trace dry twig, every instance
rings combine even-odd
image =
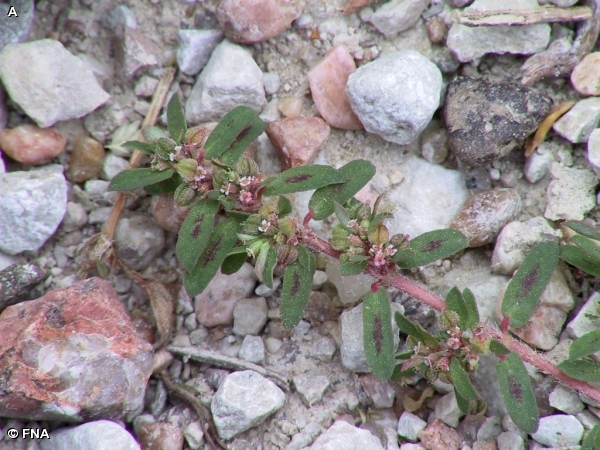
[[[460,24],[473,27],[482,26],[525,25],[541,23],[581,21],[590,19],[593,14],[592,9],[586,6],[568,8],[548,7],[543,7],[531,9],[515,10],[462,11],[454,13],[453,17],[456,22]]]
[[[570,101],[558,105],[553,108],[545,119],[540,124],[533,138],[527,146],[525,153],[525,157],[529,157],[538,146],[544,141],[545,137],[550,130],[553,124],[573,106],[576,102]]]

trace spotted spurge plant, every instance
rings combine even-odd
[[[600,381],[600,367],[590,360],[590,355],[600,349],[600,331],[582,337],[572,345],[570,359],[556,367],[508,334],[508,327],[521,327],[530,319],[560,257],[570,263],[600,276],[600,233],[577,223],[564,223],[573,233],[569,245],[560,247],[554,243],[542,243],[532,249],[508,285],[501,308],[504,318],[499,329],[480,321],[475,298],[470,290],[452,289],[443,301],[400,274],[403,269],[413,269],[453,255],[469,246],[466,237],[457,230],[449,229],[429,232],[411,239],[402,233],[391,236],[383,222],[392,216],[392,207],[378,199],[372,206],[353,197],[376,174],[373,164],[364,160],[353,161],[338,169],[322,165],[296,167],[269,178],[261,173],[255,161],[245,154],[248,145],[264,131],[266,125],[250,107],[240,106],[228,113],[210,134],[205,127],[187,128],[178,96],[174,95],[167,106],[168,134],[154,126],[141,130],[145,141],[131,141],[122,145],[148,153],[151,167],[123,171],[113,178],[108,189],[122,191],[144,188],[150,194],[173,193],[177,205],[191,207],[179,233],[176,249],[177,257],[184,271],[184,286],[191,297],[201,293],[219,270],[226,274],[235,273],[249,258],[253,258],[256,275],[266,286],[273,288],[275,267],[283,269],[280,308],[283,323],[288,329],[298,325],[308,301],[316,264],[315,251],[340,259],[340,274],[351,275],[366,272],[377,279],[363,299],[363,336],[367,360],[374,374],[383,379],[398,379],[419,374],[431,382],[439,379],[453,384],[459,407],[465,414],[480,410],[482,403],[469,378],[481,355],[491,352],[497,356],[497,373],[506,406],[515,423],[530,434],[537,429],[539,413],[523,360],[600,402],[600,392],[585,381]],[[392,310],[385,287],[397,288],[438,310],[441,330],[435,336],[397,312],[393,317],[401,333],[407,336],[403,352],[396,353],[392,329]],[[302,221],[292,216],[292,205],[286,194],[314,190],[309,203],[309,213]],[[323,220],[334,213],[339,223],[334,227],[329,241],[320,238],[308,227],[310,220]],[[587,437],[595,443],[600,439],[600,431],[596,430]]]

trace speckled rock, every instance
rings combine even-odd
[[[318,403],[322,398],[326,390],[329,388],[330,384],[327,375],[317,375],[309,373],[294,376],[292,380],[295,389],[302,401],[307,407],[311,408],[313,404]]]
[[[285,399],[285,394],[271,381],[253,371],[248,370],[231,373],[226,377],[213,397],[211,405],[211,410],[214,422],[221,438],[228,440],[249,429],[259,425],[268,417],[283,406]]]
[[[565,114],[557,121],[553,124],[553,130],[558,134],[573,143],[578,143],[587,142],[589,137],[592,132],[598,125],[600,121],[600,98],[596,97],[591,97],[579,101]]]
[[[528,136],[535,131],[540,123],[550,110],[551,104],[548,98],[518,83],[512,82],[497,82],[483,78],[477,79],[457,77],[448,86],[443,114],[449,134],[450,149],[465,163],[472,166],[480,166],[507,155]]]
[[[0,148],[9,156],[13,159],[24,164],[33,165],[41,165],[46,164],[59,155],[64,150],[67,141],[66,138],[56,131],[49,128],[43,129],[31,124],[24,124],[11,129],[6,129],[0,132]]]
[[[191,206],[182,207],[175,205],[173,194],[152,195],[151,206],[151,212],[157,224],[165,230],[175,233],[178,233],[184,220],[191,208]]]
[[[154,423],[146,422],[140,424],[137,435],[144,450],[182,450],[184,440],[183,431],[176,424],[156,422]]]
[[[578,445],[583,437],[584,427],[575,417],[567,415],[556,414],[540,418],[538,430],[530,436],[541,444],[552,447],[558,447]]]
[[[165,240],[163,231],[152,219],[145,215],[134,215],[134,216],[121,218],[117,224],[115,231],[115,248],[117,256],[132,269],[137,270],[143,270],[162,252]]]
[[[68,171],[67,173],[69,180],[75,183],[82,183],[90,179],[98,177],[102,169],[105,156],[105,151],[103,145],[99,142],[91,138],[84,136],[80,136],[74,142]]]
[[[397,430],[398,435],[407,439],[411,441],[417,441],[419,432],[427,426],[427,422],[426,422],[417,416],[407,411],[404,411],[399,419]]]
[[[244,360],[257,364],[264,364],[265,358],[265,346],[261,336],[246,335],[241,345],[239,353],[239,357]]]
[[[240,43],[251,44],[265,41],[279,35],[289,27],[293,21],[301,15],[305,6],[305,0],[223,0],[216,11],[217,17],[223,31],[229,40]]]
[[[377,29],[389,39],[402,32],[414,26],[417,22],[422,14],[429,5],[430,0],[392,0],[382,5],[374,12],[369,20]]]
[[[86,115],[106,102],[110,97],[100,86],[89,67],[81,60],[67,51],[60,42],[50,39],[45,39],[21,44],[8,44],[0,54],[0,77],[9,96],[41,127],[45,128],[57,122],[81,117]]]
[[[24,172],[20,171],[0,174],[0,251],[12,255],[27,251],[38,251],[56,230],[63,219],[67,206],[67,183],[62,172],[62,166],[53,165],[37,170]]]
[[[317,65],[307,73],[313,100],[317,109],[325,121],[331,126],[342,129],[355,130],[363,128],[362,124],[351,108],[346,88],[348,78],[356,69],[353,57],[344,46],[338,46],[329,52],[325,56]]]
[[[587,55],[576,65],[571,74],[571,82],[576,91],[582,95],[589,96],[596,96],[600,95],[600,52],[594,52]]]
[[[482,192],[469,198],[463,206],[461,211],[452,222],[451,227],[460,231],[466,236],[469,241],[469,247],[475,247],[484,245],[493,241],[504,226],[518,215],[521,209],[522,203],[521,197],[517,191],[512,189],[496,189],[491,191]]]
[[[59,428],[51,432],[49,439],[40,439],[39,446],[41,450],[71,450],[75,449],[82,450],[140,450],[140,446],[129,432],[117,423],[106,420],[97,420],[73,427]],[[110,439],[106,438],[110,435]]]
[[[186,74],[193,76],[199,73],[204,67],[209,60],[211,53],[224,36],[220,30],[202,30],[188,29],[186,30],[179,30],[178,35],[178,42],[177,59],[180,70]]]
[[[415,141],[428,124],[439,105],[442,85],[442,75],[437,66],[424,56],[415,50],[405,50],[384,55],[369,63],[362,66],[348,77],[347,92],[351,106],[367,131],[377,134],[385,140],[399,144],[408,144]]]
[[[265,298],[261,297],[252,297],[254,298],[240,299],[236,304],[233,311],[234,324],[233,329],[234,333],[241,336],[252,335],[258,335],[266,323],[268,310]]]
[[[371,374],[365,374],[359,376],[360,383],[365,393],[372,401],[375,408],[379,409],[392,408],[396,394],[393,386],[386,380],[382,380]]]
[[[265,130],[276,150],[283,170],[299,166],[312,164],[321,147],[327,140],[330,134],[330,127],[323,119],[316,117],[299,117],[276,120],[270,123]]]
[[[0,372],[11,374],[5,381],[5,389],[8,394],[0,404],[0,415],[38,420],[82,421],[97,418],[109,418],[118,419],[141,412],[146,384],[151,374],[153,362],[150,344],[140,338],[115,290],[109,282],[98,278],[78,281],[68,288],[55,290],[38,299],[8,307],[0,316],[0,326],[4,332],[0,346]]]
[[[546,196],[547,200],[547,205],[543,216],[550,220],[582,220],[587,212],[591,210],[595,205],[596,201],[594,193],[599,180],[592,171],[586,168],[581,169],[565,167],[557,163],[552,163],[550,170],[550,174],[554,180],[548,185]]]
[[[357,428],[344,421],[336,421],[333,425],[316,439],[316,441],[306,450],[384,450],[378,438],[376,437],[367,430]]]
[[[418,436],[424,446],[429,450],[459,450],[461,439],[457,432],[453,429],[444,424],[441,420],[436,419],[420,432]]]
[[[159,54],[159,49],[152,39],[138,31],[125,26],[124,32],[117,36],[115,50],[117,58],[119,62],[119,69],[122,75],[127,79],[133,78],[138,70],[148,67],[156,66],[158,63],[157,55]]]

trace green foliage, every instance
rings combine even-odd
[[[448,309],[457,313],[460,318],[460,329],[474,329],[479,322],[479,315],[475,299],[471,291],[467,288],[462,293],[454,286],[447,295],[446,302]]]
[[[178,94],[174,93],[169,102],[167,108],[167,121],[168,129],[172,139],[178,143],[181,143],[187,131],[187,127],[183,111]]]
[[[502,396],[510,416],[515,424],[528,433],[533,433],[537,430],[539,422],[539,414],[536,401],[527,371],[520,357],[515,353],[510,352],[506,355],[503,360],[499,360],[497,364],[497,374]]]
[[[172,177],[158,183],[153,184],[144,187],[144,190],[150,195],[158,195],[170,193],[177,191],[175,190],[184,182],[179,174],[175,173]]]
[[[587,237],[591,239],[598,240],[600,241],[600,233],[599,231],[580,222],[574,221],[566,221],[561,226],[569,228],[579,234]]]
[[[470,414],[475,409],[478,399],[477,394],[470,381],[469,376],[462,366],[457,358],[452,358],[450,366],[450,373],[452,381],[454,385],[455,396],[460,410],[466,415]]]
[[[316,267],[316,259],[312,253],[303,246],[298,246],[299,256],[295,262],[287,266],[285,270],[280,305],[280,310],[283,324],[288,329],[292,328],[298,324],[302,318],[303,313],[308,301],[310,294],[310,289]]]
[[[241,268],[248,258],[246,247],[235,247],[227,256],[223,262],[221,266],[221,272],[226,275],[230,275],[235,273]]]
[[[395,320],[398,327],[401,332],[413,337],[418,341],[424,342],[433,347],[439,346],[439,342],[429,333],[425,330],[418,324],[411,321],[396,311]]]
[[[218,202],[213,200],[202,200],[190,210],[183,223],[180,230],[176,247],[176,252],[179,262],[187,272],[191,272],[196,265],[201,253],[207,245],[213,230],[215,217],[219,207]]]
[[[572,265],[596,277],[600,278],[600,261],[596,259],[593,255],[591,255],[578,246],[568,245],[560,246],[560,258]]]
[[[428,264],[437,260],[451,256],[459,251],[468,247],[468,240],[460,231],[452,229],[447,229],[443,230],[438,230],[425,233],[411,240],[409,248],[399,251],[393,256],[393,260],[397,262],[399,267],[405,269],[414,268]]]
[[[108,188],[109,191],[118,191],[133,190],[161,182],[170,178],[174,175],[174,171],[172,169],[168,169],[161,171],[156,171],[150,168],[138,168],[123,171],[114,176],[110,182]]]
[[[150,155],[154,155],[154,145],[149,143],[148,143],[135,140],[133,141],[129,141],[122,144],[121,146],[125,148],[129,148],[135,150],[139,150]]]
[[[391,309],[390,302],[387,295],[383,289],[379,288],[376,293],[368,292],[363,299],[363,342],[367,361],[375,376],[384,379],[389,379],[394,370],[394,347],[391,323]]]
[[[264,196],[270,196],[286,194],[316,189],[337,183],[342,183],[346,181],[345,177],[341,173],[330,166],[315,165],[297,167],[287,170],[270,179],[265,182],[265,189],[263,193]]]
[[[566,374],[576,379],[589,382],[600,382],[600,365],[599,365],[588,360],[564,360],[556,366]]]
[[[600,330],[595,330],[582,336],[576,340],[571,344],[569,355],[569,359],[573,360],[585,357],[600,350]]]
[[[584,440],[580,449],[581,450],[595,450],[600,449],[600,424],[596,424],[590,431]]]
[[[558,245],[553,242],[545,242],[535,246],[525,258],[523,262],[509,283],[504,296],[501,309],[503,315],[510,318],[510,325],[516,328],[525,325],[534,313],[541,295],[558,263],[559,252]]]

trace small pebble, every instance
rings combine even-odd
[[[371,16],[369,20],[377,29],[389,39],[400,33],[413,27],[417,22],[422,14],[429,5],[430,0],[392,0],[379,7]]]
[[[129,163],[126,159],[116,156],[109,152],[104,160],[101,173],[100,175],[102,179],[110,181],[114,176],[123,171],[130,168]]]
[[[58,132],[50,128],[40,128],[37,126],[29,124],[24,124],[11,129],[7,129],[0,131],[0,147],[3,152],[15,160],[24,164],[33,165],[42,165],[46,164],[59,155],[64,150],[67,140]]]
[[[269,353],[275,353],[280,349],[283,344],[283,342],[279,339],[272,337],[270,337],[266,339],[264,343],[266,348]]]
[[[247,335],[242,342],[241,347],[239,353],[240,358],[253,363],[258,364],[264,364],[265,358],[265,346],[263,341],[261,337],[257,336]]]
[[[136,84],[134,89],[134,93],[138,96],[145,98],[152,97],[158,85],[158,79],[145,75],[140,78]]]
[[[72,202],[67,202],[67,210],[64,218],[62,223],[62,227],[64,231],[69,232],[81,229],[86,223],[87,225],[88,217],[84,207],[81,204]]]
[[[535,183],[541,180],[548,172],[553,161],[552,155],[549,151],[545,151],[538,147],[538,150],[533,152],[531,156],[529,156],[525,164],[524,171],[525,178],[531,183]]]
[[[240,299],[236,304],[233,311],[233,317],[234,321],[233,332],[238,335],[242,336],[259,334],[267,321],[267,317],[268,309],[265,298],[261,297]]]
[[[279,111],[287,118],[297,118],[301,115],[304,101],[301,97],[293,96],[289,96],[283,98],[278,101],[277,107]]]
[[[553,130],[562,137],[573,143],[580,143],[587,142],[590,135],[597,126],[600,121],[600,98],[594,97],[590,97],[579,101],[565,114],[557,121],[553,124]]]
[[[144,423],[140,425],[137,436],[141,444],[143,449],[162,450],[174,450],[182,448],[184,439],[182,430],[176,425],[169,423]]]
[[[222,39],[224,34],[219,30],[203,30],[189,29],[187,30],[179,30],[178,34],[179,42],[177,53],[177,60],[180,70],[187,75],[195,76],[202,70],[208,61],[212,52],[216,46]]]
[[[438,17],[435,17],[426,23],[427,31],[430,39],[433,44],[444,44],[448,30],[447,26],[442,19]]]
[[[75,140],[71,154],[69,168],[67,173],[69,180],[75,183],[81,183],[96,177],[99,175],[102,169],[105,157],[105,150],[101,143],[91,138],[84,136],[80,136]]]
[[[135,215],[131,217],[122,217],[117,224],[114,235],[116,252],[118,257],[131,268],[138,271],[146,268],[162,252],[165,240],[163,230],[151,219],[145,215]]]
[[[429,162],[433,164],[440,164],[447,158],[449,150],[448,139],[448,134],[446,130],[440,126],[439,122],[433,120],[421,134],[421,155]]]
[[[264,74],[264,80],[263,80],[265,92],[269,95],[276,94],[279,90],[281,83],[279,75],[275,72],[268,72]]]
[[[151,206],[151,212],[157,224],[165,230],[174,233],[178,233],[192,206],[181,207],[175,205],[173,194],[152,195]]]
[[[576,91],[582,95],[589,96],[600,96],[600,52],[594,52],[588,54],[576,65],[571,74],[571,82]]]

